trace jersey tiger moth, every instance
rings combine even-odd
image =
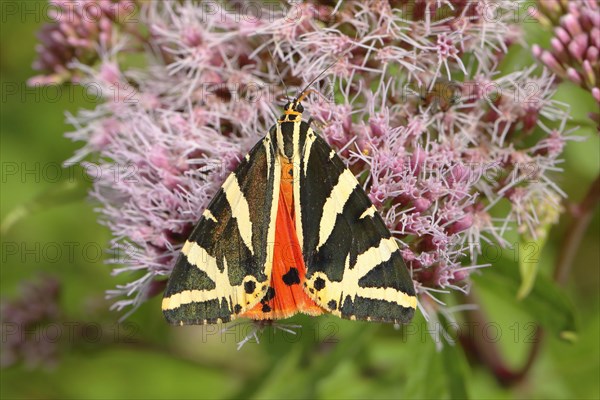
[[[223,322],[242,317],[258,320],[270,320],[286,318],[300,312],[314,316],[329,312],[342,318],[395,323],[408,323],[412,318],[417,302],[412,280],[401,256],[397,243],[355,177],[329,145],[302,119],[303,107],[301,102],[311,90],[304,90],[284,107],[284,113],[263,139],[258,142],[229,176],[204,212],[182,249],[164,293],[162,311],[170,324],[209,324]]]

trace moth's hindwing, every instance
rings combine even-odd
[[[267,243],[273,243],[277,202],[272,200],[278,198],[280,174],[280,166],[269,135],[259,142],[241,162],[235,171],[231,173],[201,217],[184,246],[167,285],[163,300],[162,307],[166,319],[173,324],[203,324],[229,321],[258,303],[267,290],[273,260],[269,260]]]
[[[309,127],[306,134],[300,158],[300,177],[293,183],[299,186],[299,198],[296,205],[297,228],[307,270],[305,288],[309,296],[320,306],[334,314],[344,318],[399,323],[405,323],[411,320],[417,303],[413,283],[402,258],[397,244],[377,211],[352,173],[324,140]]]

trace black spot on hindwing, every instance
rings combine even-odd
[[[300,283],[300,279],[298,271],[298,269],[294,267],[292,267],[287,273],[282,276],[283,282],[287,285],[289,286]]]
[[[256,286],[255,282],[253,281],[248,281],[244,283],[244,289],[247,294],[250,294],[254,293]]]
[[[275,290],[273,287],[269,287],[266,292],[266,293],[261,301],[262,302],[267,302],[271,300],[275,297]]]
[[[325,281],[321,278],[320,277],[316,279],[314,283],[314,289],[318,290],[319,291],[323,289],[326,285]]]

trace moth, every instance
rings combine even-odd
[[[300,312],[313,316],[328,313],[347,319],[399,323],[411,321],[417,303],[413,283],[400,253],[398,245],[355,177],[325,140],[314,131],[308,122],[301,119],[304,109],[301,103],[310,91],[306,87],[299,95],[285,105],[283,114],[262,140],[257,143],[227,178],[201,217],[182,249],[164,293],[162,311],[170,324],[209,324],[225,322],[242,317],[258,320],[284,319]]]

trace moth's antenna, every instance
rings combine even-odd
[[[302,96],[312,84],[319,79],[322,75],[339,61],[342,57],[346,55],[346,53],[352,49],[351,47],[350,49],[346,51],[336,58],[337,59],[330,64],[323,70],[313,79],[312,79],[300,93],[298,97],[298,101],[300,101],[306,96]]]
[[[300,93],[299,99],[300,98],[301,98],[303,93],[316,81],[328,70],[334,65],[338,62],[341,57],[341,56],[329,65],[322,71],[312,80],[310,81]]]
[[[285,90],[285,95],[288,102],[290,102],[290,100],[288,96],[288,89],[284,81],[278,68],[277,64],[274,59],[273,55],[270,50],[268,46],[267,49],[270,55],[272,61],[275,67],[276,71]]]

